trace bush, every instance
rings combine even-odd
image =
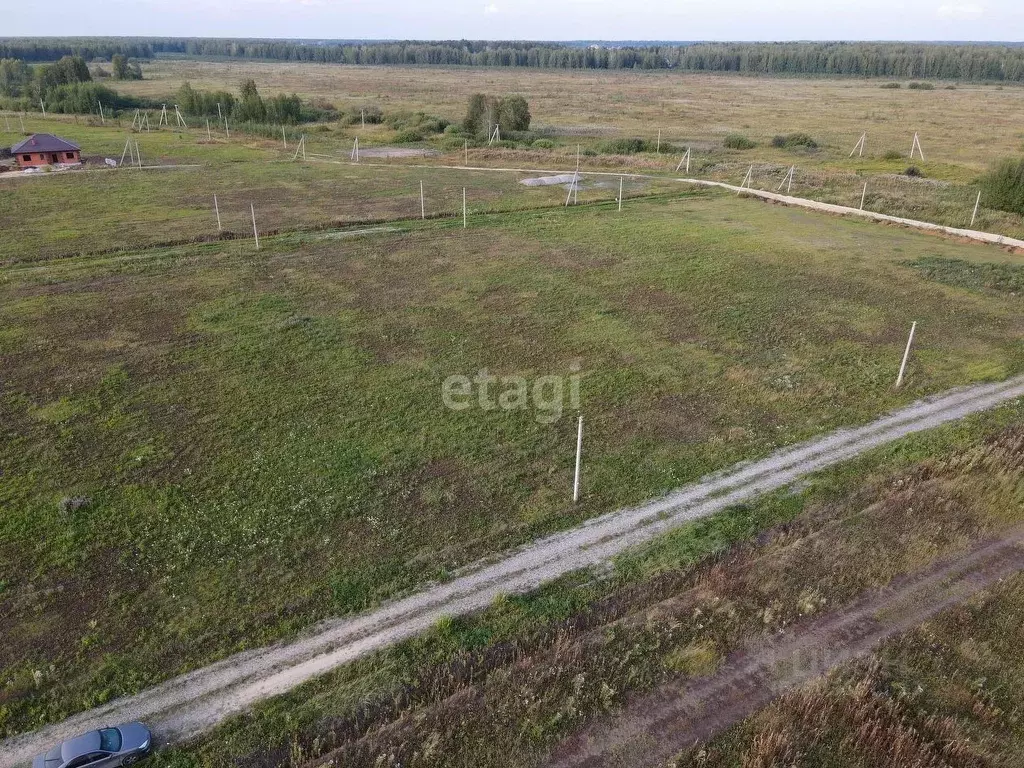
[[[744,136],[736,134],[732,134],[725,137],[723,144],[725,148],[729,149],[746,150],[757,147],[756,143]]]
[[[885,89],[901,89],[901,84],[897,82],[891,82],[880,85],[880,88]]]
[[[909,166],[904,172],[905,176],[914,178],[923,177],[924,174],[915,166]]]
[[[896,150],[889,150],[884,153],[883,158],[884,160],[891,161],[898,160],[902,159],[902,153]]]
[[[818,147],[817,142],[806,133],[797,132],[785,135],[777,135],[772,140],[772,145],[777,148],[793,149],[800,148],[814,149]]]
[[[537,139],[532,143],[532,147],[539,149],[552,149],[555,147],[555,143],[549,139]]]
[[[599,146],[601,152],[607,154],[633,154],[647,152],[653,153],[657,151],[658,147],[656,142],[640,138],[625,138],[612,140],[601,143]],[[662,143],[662,149],[667,152],[671,149],[668,144]]]
[[[982,192],[987,207],[1018,214],[1024,215],[1024,158],[1018,159],[1008,159],[1003,161],[982,178]]]
[[[397,143],[413,143],[422,141],[424,138],[423,134],[418,130],[413,128],[408,128],[398,132],[393,140]]]
[[[908,83],[908,89],[919,90],[934,90],[935,86],[931,83],[923,82],[915,82]]]

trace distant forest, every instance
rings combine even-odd
[[[690,72],[726,72],[775,75],[807,75],[1000,81],[1024,81],[1024,49],[1020,45],[949,43],[707,43],[632,45],[563,43],[451,41],[425,42],[310,41],[180,38],[0,38],[0,57],[30,61],[54,61],[67,54],[108,61],[115,53],[141,60],[161,55],[206,58],[229,58],[378,65],[424,65],[574,69],[671,69]]]

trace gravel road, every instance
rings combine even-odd
[[[120,699],[29,734],[20,735],[0,744],[0,768],[19,766],[62,739],[93,728],[138,719],[151,724],[158,744],[179,741],[202,732],[262,700],[285,692],[356,658],[421,633],[443,617],[483,609],[499,595],[522,592],[576,569],[603,563],[625,549],[647,541],[684,522],[708,516],[763,493],[782,488],[807,475],[899,439],[1024,397],[1023,375],[1007,381],[964,388],[922,400],[861,427],[841,430],[776,452],[760,461],[741,464],[646,504],[597,517],[569,531],[553,535],[460,572],[452,581],[435,585],[360,616],[322,623],[294,641],[236,655],[128,698]]]

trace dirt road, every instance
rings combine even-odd
[[[942,611],[1024,570],[1024,531],[1019,530],[1005,539],[981,546],[954,561],[940,564],[919,576],[907,578],[869,596],[857,604],[802,625],[784,635],[736,653],[719,671],[705,680],[667,684],[650,693],[634,698],[620,715],[597,720],[554,750],[546,764],[547,768],[601,768],[628,764],[640,768],[666,765],[677,753],[720,732],[761,709],[786,691],[814,679],[834,667],[870,652],[880,641],[916,627]]]
[[[844,430],[779,451],[762,460],[733,467],[642,506],[613,512],[466,570],[452,580],[429,588],[360,616],[320,624],[295,641],[240,654],[133,696],[103,705],[36,732],[19,736],[0,744],[0,768],[19,765],[63,738],[106,724],[142,718],[153,727],[158,744],[180,740],[196,734],[268,697],[278,695],[360,656],[418,634],[445,616],[486,608],[498,595],[525,591],[573,570],[601,563],[629,547],[644,542],[683,522],[705,517],[766,492],[785,487],[801,477],[904,437],[1024,397],[1024,376],[1003,382],[960,389],[921,401],[858,428]]]

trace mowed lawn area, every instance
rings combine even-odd
[[[461,221],[404,222],[400,231],[349,235],[328,232],[265,238],[258,253],[251,242],[223,242],[0,268],[0,617],[0,736],[23,731],[236,651],[288,635],[318,619],[366,608],[480,557],[613,508],[651,497],[711,471],[843,424],[857,423],[929,392],[1024,371],[1019,256],[908,231],[704,192],[669,199],[635,201],[620,215],[612,205],[516,212]],[[452,375],[570,376],[579,367],[586,430],[582,503],[571,504],[576,415],[567,402],[561,419],[548,423],[532,410],[450,410],[442,403],[442,381]],[[892,387],[911,323],[920,322],[905,389]]]

